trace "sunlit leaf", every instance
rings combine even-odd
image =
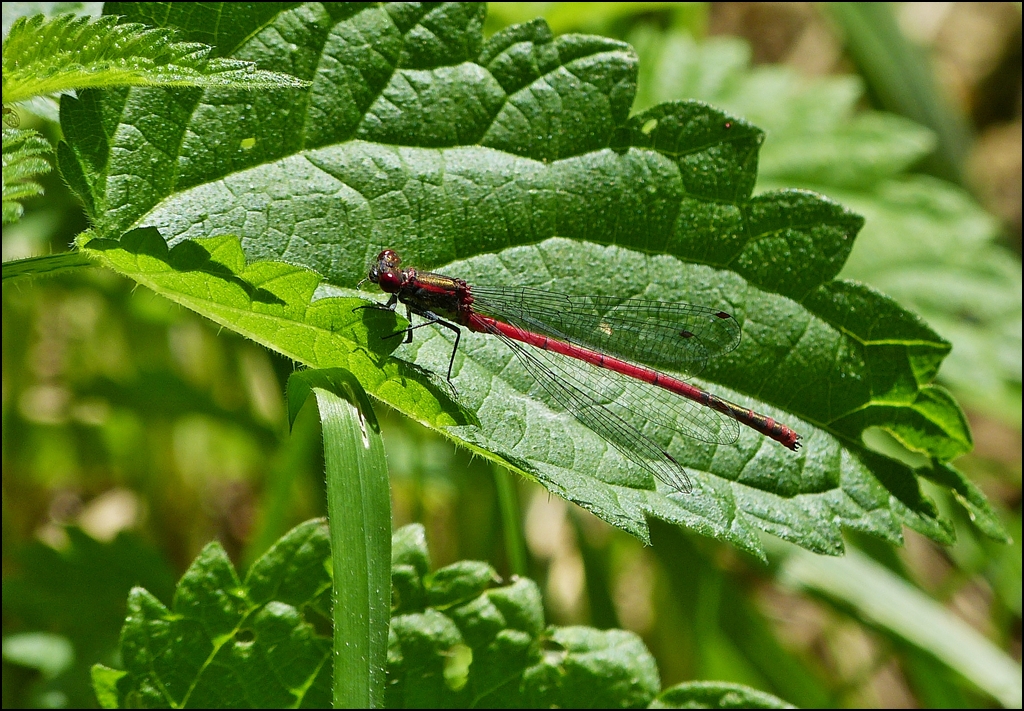
[[[841,553],[843,525],[899,541],[905,524],[941,541],[950,541],[951,527],[922,493],[914,471],[863,446],[861,433],[876,426],[941,462],[971,448],[970,434],[955,400],[931,381],[950,346],[922,321],[876,290],[837,279],[863,221],[840,205],[808,191],[774,191],[752,197],[762,131],[735,116],[696,102],[665,103],[630,117],[638,60],[628,44],[579,34],[556,37],[539,21],[509,28],[483,41],[483,6],[456,3],[429,7],[299,6],[256,19],[233,56],[288,70],[314,83],[310,91],[251,95],[223,89],[188,93],[147,90],[64,98],[62,169],[92,213],[96,227],[81,245],[102,249],[108,263],[159,292],[312,367],[347,367],[381,401],[520,471],[621,528],[646,539],[649,514],[761,553],[760,530],[824,553]],[[519,369],[501,342],[467,333],[456,361],[457,404],[429,373],[445,372],[452,339],[428,328],[388,358],[396,325],[386,314],[350,311],[357,302],[307,301],[317,287],[315,270],[329,281],[317,295],[352,298],[369,260],[384,245],[400,250],[408,264],[440,269],[479,283],[541,286],[557,291],[692,302],[732,312],[744,329],[740,348],[710,365],[698,383],[782,421],[805,435],[806,447],[797,455],[748,431],[732,446],[710,446],[678,438],[660,443],[688,467],[696,488],[691,496],[656,490],[650,476],[568,415]],[[173,249],[163,253],[148,231],[116,243],[122,232],[153,226]],[[241,244],[220,237],[201,248],[193,239],[236,234]],[[85,131],[97,123],[108,126],[102,142]],[[152,11],[129,6],[118,6],[135,20]],[[140,130],[158,120],[160,136]]]

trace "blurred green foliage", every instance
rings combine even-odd
[[[130,587],[142,584],[165,606],[171,604],[172,582],[214,537],[232,559],[249,565],[294,523],[325,513],[318,422],[307,410],[288,437],[282,393],[293,364],[110,273],[97,270],[5,285],[3,303],[3,398],[4,706],[95,706],[87,675],[94,661],[116,666],[115,647]],[[555,32],[586,31],[629,40],[641,56],[637,110],[666,99],[703,98],[767,128],[758,188],[809,187],[831,196],[869,217],[842,275],[870,282],[920,314],[955,346],[939,375],[961,401],[1002,423],[996,430],[1017,456],[969,455],[956,463],[990,491],[1015,543],[1003,546],[981,537],[951,496],[937,489],[931,495],[956,526],[957,544],[942,552],[911,533],[908,552],[853,533],[845,540],[910,588],[968,613],[996,648],[1020,655],[1020,260],[995,243],[999,227],[963,190],[912,171],[933,144],[929,132],[894,115],[860,111],[861,82],[849,76],[809,82],[784,67],[749,67],[748,50],[740,40],[706,37],[707,7],[693,5],[514,3],[491,6],[487,30],[544,14]],[[895,685],[929,706],[988,705],[985,683],[954,671],[938,654],[875,618],[855,600],[795,577],[784,551],[772,552],[768,569],[721,543],[652,522],[652,549],[576,510],[565,509],[531,484],[516,482],[525,513],[529,573],[540,585],[550,620],[637,630],[657,660],[664,686],[696,677],[751,685],[802,706],[875,704]],[[508,574],[499,502],[490,465],[387,410],[380,416],[389,458],[396,523],[423,521],[437,567],[479,558]],[[23,221],[4,229],[4,259],[64,250],[85,224],[73,199],[56,176],[43,177],[46,196],[27,201]],[[23,124],[55,139],[54,126],[24,115]],[[877,444],[908,457],[895,440]]]

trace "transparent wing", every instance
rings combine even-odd
[[[738,439],[739,423],[713,410],[652,385],[551,352],[526,346],[493,331],[511,349],[526,369],[555,401],[584,425],[614,445],[629,459],[648,471],[666,486],[687,494],[692,488],[685,470],[658,442],[669,443],[676,432],[709,443],[728,444]]]
[[[740,343],[741,331],[735,319],[724,311],[688,304],[593,296],[570,296],[530,288],[482,287],[473,286],[473,310],[531,331],[581,345],[631,361],[695,375],[702,371],[709,358],[732,350]]]

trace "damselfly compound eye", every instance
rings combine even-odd
[[[382,290],[387,293],[396,293],[401,287],[402,283],[402,279],[399,273],[391,270],[387,270],[379,273],[376,281]]]
[[[396,266],[400,264],[401,259],[394,250],[386,249],[378,254],[377,261],[382,264],[389,266]]]

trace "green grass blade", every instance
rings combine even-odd
[[[82,268],[95,266],[94,262],[81,252],[77,251],[20,259],[4,263],[2,269],[2,279],[4,283],[16,279],[26,277],[51,276],[57,273]]]
[[[333,695],[335,708],[378,708],[384,705],[391,584],[391,519],[389,480],[382,439],[368,398],[356,379],[346,371],[335,369],[328,371],[302,371],[293,375],[288,385],[290,413],[293,417],[311,390],[316,398],[321,420],[327,476],[328,518],[330,523],[333,577],[334,665]]]

